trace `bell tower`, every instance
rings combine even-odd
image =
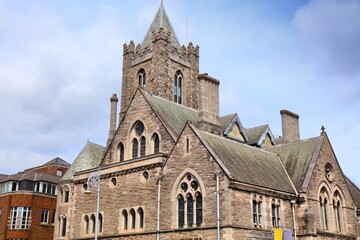
[[[149,93],[191,108],[198,109],[199,105],[199,83],[198,79],[199,69],[199,47],[189,43],[188,46],[181,46],[178,40],[161,1],[160,6],[152,22],[148,31],[141,44],[135,45],[132,40],[128,45],[124,43],[123,52],[123,73],[122,80],[121,101],[120,118],[128,108],[132,97],[138,87]]]

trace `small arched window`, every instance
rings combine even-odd
[[[146,92],[146,73],[144,69],[140,69],[138,73],[138,78],[139,86],[145,90]]]
[[[89,232],[89,218],[86,214],[84,217],[84,230],[85,234],[88,234]]]
[[[118,146],[118,151],[119,161],[122,162],[124,161],[124,146],[121,142]]]
[[[197,192],[196,195],[196,227],[200,227],[202,222],[202,194],[199,192]]]
[[[181,104],[182,102],[182,82],[183,76],[180,70],[179,70],[175,73],[174,80],[174,102]]]
[[[341,232],[341,200],[340,195],[338,191],[336,191],[333,198],[333,206],[334,218],[336,230],[337,232]]]
[[[140,156],[143,157],[145,156],[146,150],[146,139],[143,135],[140,139]]]
[[[101,213],[99,213],[98,218],[98,231],[101,232],[102,232],[103,228],[103,218]]]
[[[134,137],[132,144],[132,158],[137,158],[138,156],[138,140],[135,138]]]
[[[135,229],[136,223],[136,221],[135,210],[133,209],[130,210],[131,222],[131,228],[134,229]]]
[[[126,210],[124,210],[122,211],[123,225],[123,229],[126,230],[128,229],[128,214]]]
[[[159,153],[160,146],[160,142],[158,134],[154,133],[152,138],[153,148],[153,152],[155,153]]]
[[[321,191],[319,199],[320,211],[320,217],[321,225],[323,230],[328,230],[328,196],[325,188],[324,187]]]
[[[93,213],[91,216],[92,231],[92,233],[95,233],[95,229],[96,225],[95,216]]]
[[[142,208],[141,207],[138,209],[139,221],[139,227],[142,228],[144,227],[144,213]]]
[[[178,198],[178,226],[179,228],[183,228],[184,226],[184,197],[181,195],[179,195]]]

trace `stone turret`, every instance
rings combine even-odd
[[[178,71],[182,74],[181,91],[181,104],[194,109],[198,109],[199,105],[199,83],[198,79],[199,69],[199,47],[195,46],[191,43],[186,47],[180,45],[166,13],[162,2],[143,41],[135,47],[135,43],[131,41],[129,45],[124,44],[122,87],[120,119],[127,109],[134,93],[144,80],[146,81],[146,91],[152,94],[169,100],[174,102],[174,88],[175,76]],[[143,80],[139,81],[139,71],[146,72],[141,76]]]

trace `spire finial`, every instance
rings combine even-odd
[[[325,133],[325,128],[322,124],[321,129],[321,135]]]

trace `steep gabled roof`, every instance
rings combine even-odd
[[[270,136],[271,141],[275,146],[276,142],[276,141],[271,131],[269,126],[267,124],[256,127],[245,129],[245,131],[249,139],[248,145],[261,145],[267,134]]]
[[[232,121],[237,115],[236,113],[231,113],[233,114],[229,114],[221,117],[220,120],[222,131],[223,133],[227,130],[229,126]]]
[[[198,131],[200,137],[215,154],[219,162],[220,160],[230,173],[233,180],[243,183],[266,188],[285,192],[293,194],[297,193],[281,161],[278,156],[260,149],[249,146],[245,144],[208,133]]]
[[[357,206],[357,209],[360,209],[360,190],[349,178],[345,176],[345,179],[351,194],[353,199]]]
[[[171,132],[174,136],[176,138],[179,136],[186,123],[190,120],[195,126],[198,121],[198,111],[173,102],[156,96],[153,96],[141,90],[140,90],[150,106],[165,125]]]
[[[160,5],[160,6],[153,20],[151,25],[146,34],[142,42],[142,46],[145,48],[146,47],[151,47],[152,43],[152,34],[153,32],[157,33],[160,29],[161,28],[165,30],[166,32],[170,32],[171,33],[170,40],[172,45],[176,47],[180,47],[180,44],[178,40],[168,17],[165,10],[162,1]]]
[[[323,136],[314,138],[308,139],[292,143],[282,145],[278,145],[273,147],[267,148],[267,150],[275,154],[279,155],[283,162],[287,171],[293,182],[298,191],[302,189],[302,188],[306,187],[307,183],[305,180],[308,173],[310,167],[314,165],[320,150],[321,146],[323,142]]]
[[[93,168],[99,166],[101,162],[103,154],[104,154],[105,147],[102,146],[88,141],[82,150],[76,158],[71,166],[61,179],[61,181],[66,181],[71,180],[75,172],[81,171]]]
[[[245,130],[249,138],[249,144],[252,145],[256,144],[258,143],[260,138],[262,137],[268,126],[269,125],[263,125],[256,127],[247,129]]]

